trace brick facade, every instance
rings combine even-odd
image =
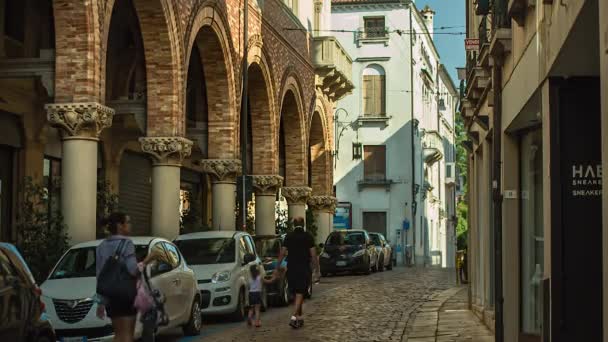
[[[188,65],[192,48],[198,47],[205,72],[208,103],[208,128],[209,158],[234,158],[239,156],[239,127],[241,79],[243,19],[241,1],[237,0],[133,0],[132,5],[138,18],[145,58],[147,130],[147,136],[185,136],[185,105]],[[296,19],[279,0],[269,0],[262,2],[250,1],[249,20],[250,104],[252,118],[254,154],[254,174],[278,174],[278,134],[281,120],[285,120],[288,176],[285,183],[295,186],[307,184],[309,126],[315,105],[314,70],[311,61],[310,38]],[[56,33],[56,102],[95,101],[104,104],[106,99],[106,53],[108,49],[108,39],[115,0],[58,0],[53,3]],[[330,118],[323,118],[324,146],[329,147],[331,131],[327,129]],[[313,176],[318,181],[329,182],[330,174]],[[323,185],[323,192],[328,190],[327,185]],[[324,165],[324,172],[331,168]]]

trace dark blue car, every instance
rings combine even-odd
[[[0,341],[51,342],[56,340],[55,334],[50,321],[46,318],[44,305],[40,298],[41,292],[35,281],[27,264],[15,246],[7,243],[0,243]]]

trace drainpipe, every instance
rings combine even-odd
[[[495,318],[495,342],[504,342],[503,309],[503,290],[502,251],[502,207],[501,180],[501,159],[502,127],[501,123],[502,107],[502,56],[493,59],[495,63],[492,69],[492,85],[495,97],[493,123],[493,182],[494,204],[494,237],[495,259],[495,299],[496,303]]]
[[[411,211],[412,215],[411,219],[412,239],[413,240],[411,244],[412,248],[410,252],[411,254],[411,262],[415,264],[416,229],[416,215],[413,208],[418,209],[417,202],[415,208],[414,203],[416,200],[415,185],[416,181],[415,176],[415,141],[414,137],[415,133],[414,122],[415,117],[414,110],[414,69],[412,61],[413,55],[413,35],[410,34],[410,59],[408,62],[410,65],[410,86],[411,108],[411,170],[412,174],[411,193],[411,197],[412,201],[411,206]],[[410,33],[413,31],[412,12],[413,9],[410,3],[409,10]],[[404,257],[405,255],[405,246],[404,244]]]

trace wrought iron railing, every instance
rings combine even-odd
[[[389,37],[389,28],[387,27],[375,27],[371,28],[370,27],[366,28],[359,28],[357,32],[357,39],[385,39]]]

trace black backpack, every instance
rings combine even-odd
[[[113,256],[107,259],[97,279],[97,293],[111,300],[122,301],[128,301],[133,302],[136,295],[136,278],[129,273],[125,263],[121,256],[122,255],[122,251],[127,240],[122,240],[115,251]]]

